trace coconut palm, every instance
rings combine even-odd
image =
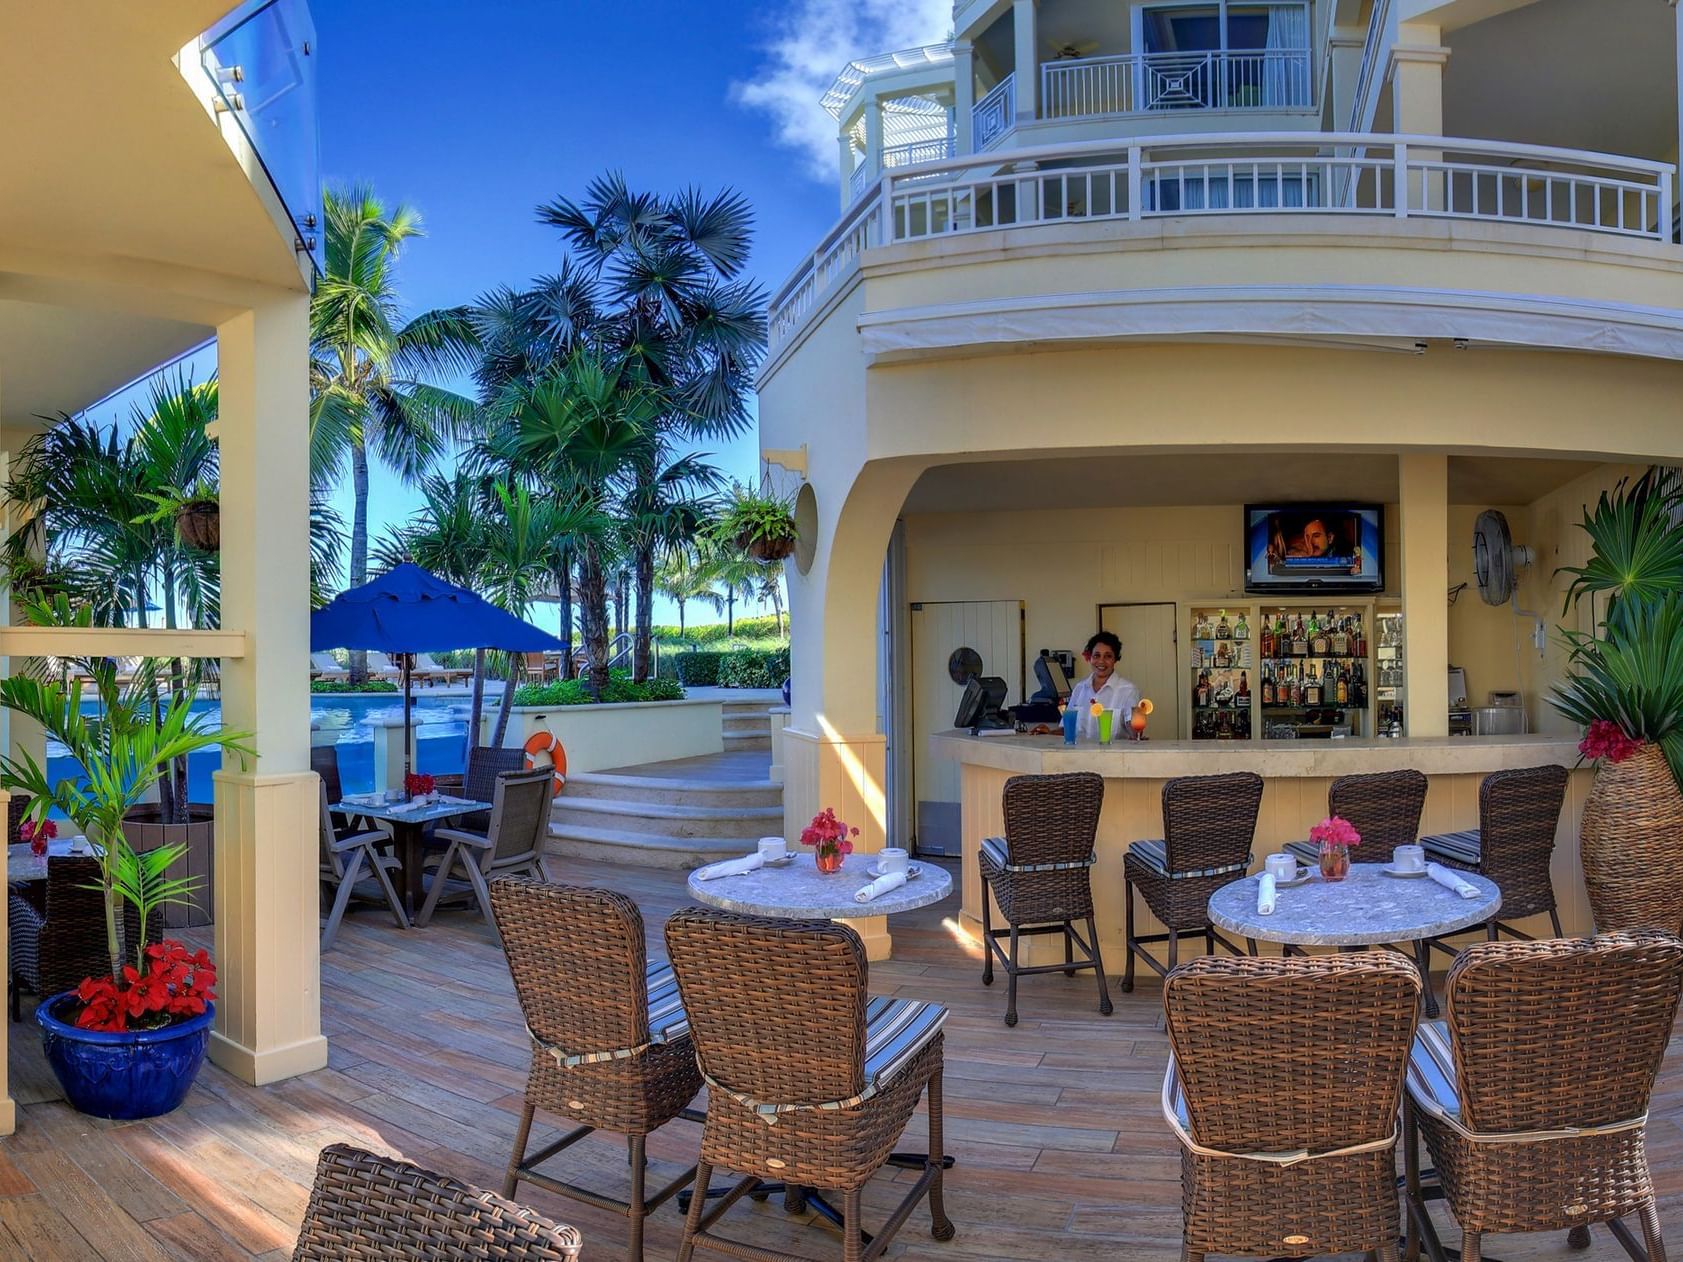
[[[700,543],[700,562],[702,569],[722,594],[726,605],[727,637],[734,635],[734,606],[739,599],[747,602],[759,599],[763,577],[762,566],[726,543],[705,536]]]
[[[718,615],[724,612],[725,600],[714,587],[712,577],[703,568],[693,543],[670,547],[663,555],[656,574],[656,591],[676,603],[678,610],[680,639],[686,635],[686,607],[691,601],[708,606]]]
[[[311,468],[318,481],[334,481],[348,462],[353,486],[353,513],[350,537],[349,580],[354,587],[367,581],[369,452],[406,481],[418,480],[447,443],[474,431],[477,409],[472,399],[426,380],[429,375],[472,370],[477,342],[465,309],[432,310],[404,322],[397,298],[396,267],[404,243],[422,234],[420,217],[412,208],[401,205],[390,211],[367,185],[325,190],[325,264],[311,307]],[[366,654],[351,653],[351,679],[366,677]]]

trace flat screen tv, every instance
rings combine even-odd
[[[1382,507],[1378,505],[1329,502],[1252,505],[1245,506],[1246,591],[1253,593],[1362,593],[1383,591]]]

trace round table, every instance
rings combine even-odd
[[[48,872],[47,858],[52,857],[81,856],[96,857],[97,852],[81,836],[69,838],[55,838],[49,841],[47,855],[37,856],[33,854],[28,843],[11,844],[7,848],[7,865],[6,878],[8,883],[22,883],[46,880]]]
[[[764,867],[745,874],[698,880],[699,869],[689,875],[687,886],[692,897],[707,905],[744,914],[817,920],[852,919],[911,911],[940,901],[952,891],[952,878],[943,868],[925,861],[913,860],[921,875],[902,886],[867,903],[855,901],[855,893],[873,879],[866,871],[877,859],[877,855],[856,853],[845,856],[841,870],[830,875],[818,872],[813,854],[799,851],[784,867]]]
[[[1315,871],[1307,884],[1278,891],[1275,912],[1265,916],[1257,913],[1257,876],[1247,876],[1224,886],[1209,899],[1210,922],[1231,933],[1266,942],[1304,946],[1348,947],[1413,942],[1448,934],[1489,921],[1501,906],[1501,892],[1493,882],[1467,871],[1456,874],[1479,892],[1478,899],[1465,899],[1430,878],[1396,878],[1382,875],[1382,865],[1355,863],[1343,882],[1325,882]]]

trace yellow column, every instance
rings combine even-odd
[[[249,1083],[267,1083],[326,1066],[328,1046],[321,1032],[320,997],[317,778],[309,769],[308,624],[308,296],[278,293],[274,301],[230,320],[217,329],[220,387],[222,624],[247,633],[247,656],[222,665],[222,712],[226,727],[252,732],[259,762],[245,769],[231,755],[215,778],[216,834],[215,942],[221,995],[210,1054],[217,1063]]]
[[[1433,452],[1399,456],[1399,492],[1401,593],[1403,602],[1406,735],[1413,738],[1448,735],[1448,503],[1447,456]]]
[[[1443,68],[1450,50],[1441,45],[1439,28],[1409,24],[1399,27],[1398,40],[1392,51],[1393,131],[1400,134],[1443,136]],[[1445,186],[1441,174],[1428,179],[1410,178],[1409,209],[1444,209]],[[1441,158],[1441,150],[1416,150],[1409,154],[1416,161],[1435,161]]]

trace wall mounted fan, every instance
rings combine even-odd
[[[949,655],[948,666],[949,676],[954,684],[965,685],[970,679],[979,677],[983,668],[982,657],[972,648],[964,646],[956,649]]]
[[[1516,590],[1518,570],[1533,563],[1534,555],[1531,548],[1514,544],[1507,520],[1501,511],[1490,509],[1481,513],[1476,521],[1473,534],[1473,553],[1474,575],[1481,598],[1489,605],[1502,605],[1512,598]]]

